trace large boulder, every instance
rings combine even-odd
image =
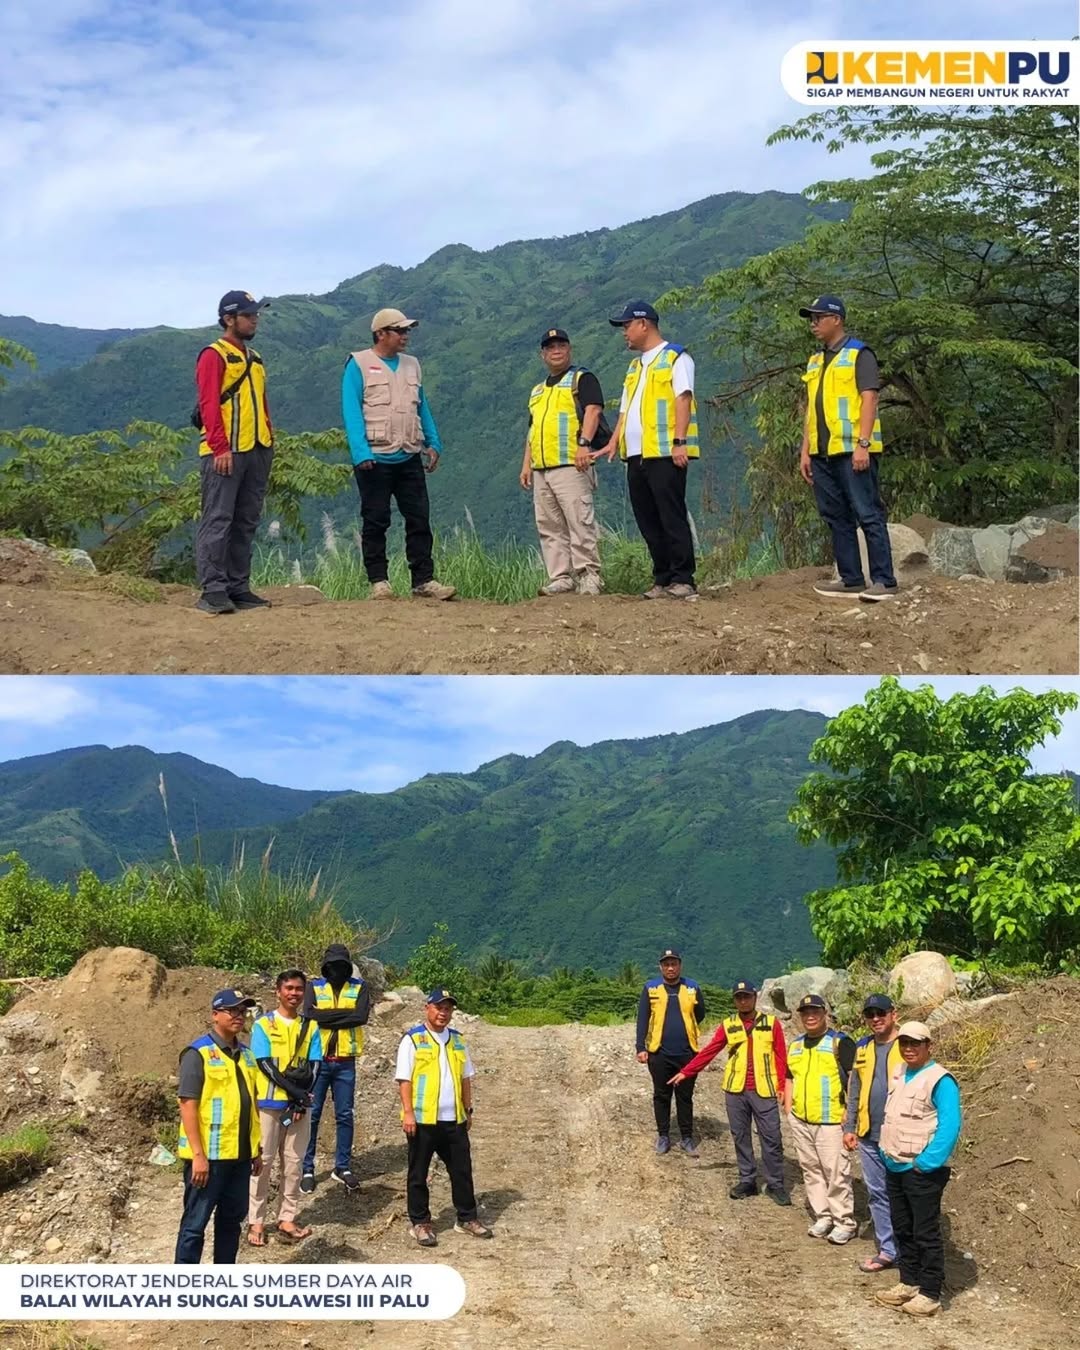
[[[784,976],[771,978],[764,981],[761,993],[762,1005],[771,1005],[778,1013],[789,1014],[794,1012],[800,1000],[809,993],[822,995],[831,1008],[848,993],[850,983],[847,971],[823,967],[809,967]]]
[[[934,530],[928,545],[929,566],[935,573],[956,578],[968,574],[981,574],[973,540],[976,531],[972,528],[946,525]]]
[[[912,954],[902,959],[890,972],[889,988],[898,1005],[903,1009],[928,1009],[936,1007],[958,994],[956,975],[946,958],[938,952],[925,951]]]
[[[374,958],[362,957],[354,961],[354,969],[371,989],[372,998],[375,1002],[385,989],[387,984],[384,964]]]
[[[887,527],[894,570],[899,582],[909,582],[916,579],[927,568],[928,560],[925,542],[916,531],[904,525],[890,523]],[[868,555],[863,530],[858,528],[857,536],[864,579],[870,580]],[[834,576],[838,574],[834,568]]]
[[[972,543],[979,570],[982,576],[997,582],[1004,581],[1010,553],[1012,535],[1009,529],[1004,526],[995,524],[973,532]]]
[[[1078,574],[1078,546],[1080,539],[1076,531],[1056,521],[1049,521],[1039,533],[1029,536],[1019,528],[1011,537],[1011,548],[1005,574],[1007,580],[1020,582],[1042,582]]]

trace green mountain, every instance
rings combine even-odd
[[[340,796],[273,830],[275,867],[321,868],[344,911],[391,933],[379,955],[401,962],[428,934],[436,921],[446,920],[452,936],[471,957],[493,950],[541,970],[564,964],[609,969],[628,959],[652,969],[659,949],[674,941],[686,946],[689,967],[719,981],[780,968],[791,958],[811,959],[817,951],[801,896],[834,878],[830,851],[800,847],[786,818],[795,790],[809,772],[808,751],[826,722],[818,713],[757,712],[722,725],[682,734],[580,747],[560,741],[533,758],[509,755],[468,774],[431,775],[392,793]],[[233,833],[212,832],[199,841],[204,858],[227,862],[238,843]],[[250,858],[263,850],[270,830],[240,831]]]
[[[531,505],[517,484],[528,390],[541,372],[538,337],[552,323],[566,327],[574,340],[576,359],[597,371],[608,399],[617,400],[627,361],[621,335],[607,324],[606,316],[632,296],[653,297],[800,237],[812,220],[838,218],[840,209],[811,207],[800,195],[726,193],[636,223],[559,238],[513,242],[481,253],[461,244],[445,246],[415,268],[380,266],[343,282],[328,295],[278,297],[262,322],[257,345],[267,363],[272,414],[279,426],[293,432],[340,426],[340,372],[349,351],[369,344],[370,315],[390,303],[423,320],[411,350],[423,361],[425,387],[447,450],[432,485],[433,515],[438,524],[461,523],[467,508],[484,538],[532,537]],[[77,366],[24,382],[0,393],[0,429],[32,424],[67,433],[121,426],[140,417],[182,427],[193,400],[193,362],[198,349],[217,329],[161,329],[115,343]],[[706,462],[694,478],[697,497],[722,505],[736,488],[737,473],[729,447],[705,411]],[[721,367],[704,339],[709,325],[704,313],[672,315],[665,334],[691,347],[698,363],[698,389],[704,396],[716,382]],[[612,468],[602,474],[601,517],[614,526],[629,518],[620,473]],[[338,520],[355,519],[356,497],[351,488],[332,504]]]
[[[156,754],[141,747],[88,746],[0,763],[0,855],[16,850],[42,875],[59,882],[87,867],[103,877],[117,874],[125,864],[162,855],[169,847],[164,804],[159,791],[159,776],[164,776],[170,823],[176,838],[188,838],[209,827],[228,831],[280,822],[302,814],[334,794],[322,791],[303,791],[267,785],[253,779],[245,779],[184,754]]]
[[[146,329],[83,329],[38,322],[25,316],[0,316],[0,339],[9,339],[30,350],[36,356],[36,366],[28,368],[20,363],[3,372],[5,380],[15,384],[85,363],[100,351],[118,341],[138,336],[154,330]]]

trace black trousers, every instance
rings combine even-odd
[[[653,1105],[658,1135],[668,1136],[670,1129],[671,1102],[674,1094],[677,1123],[683,1139],[693,1138],[693,1095],[697,1079],[695,1075],[672,1087],[666,1081],[682,1069],[693,1057],[693,1052],[688,1050],[684,1055],[674,1057],[657,1052],[649,1054],[648,1067],[653,1083]]]
[[[940,1299],[945,1275],[944,1244],[941,1228],[941,1205],[943,1192],[951,1174],[947,1166],[924,1173],[912,1169],[901,1172],[886,1171],[886,1181],[892,1224],[897,1245],[900,1278],[902,1283],[918,1287],[921,1293],[935,1300]]]
[[[431,1222],[429,1191],[427,1177],[433,1156],[437,1155],[445,1163],[450,1179],[452,1199],[459,1222],[477,1219],[477,1206],[473,1183],[469,1131],[465,1125],[451,1122],[438,1122],[431,1125],[418,1124],[414,1135],[408,1137],[407,1205],[410,1224]]]
[[[388,579],[386,535],[391,523],[391,501],[395,502],[404,522],[406,556],[414,588],[434,579],[434,569],[432,556],[433,540],[429,518],[429,501],[424,467],[421,455],[412,455],[401,463],[376,462],[370,469],[354,468],[360,497],[362,522],[361,539],[363,562],[371,584]]]
[[[215,472],[213,455],[201,458],[201,512],[196,533],[196,557],[197,579],[203,593],[243,594],[250,589],[250,570],[254,537],[261,517],[273,459],[273,449],[256,445],[252,450],[232,454],[232,474],[224,475]]]
[[[205,1231],[212,1216],[214,1217],[213,1258],[214,1264],[231,1264],[236,1262],[242,1225],[247,1214],[252,1163],[248,1160],[218,1160],[210,1162],[208,1184],[200,1189],[191,1184],[192,1163],[188,1160],[184,1166],[184,1202],[174,1259],[175,1264],[199,1264],[203,1252]]]
[[[651,557],[656,585],[694,584],[695,556],[686,503],[687,468],[678,468],[670,458],[647,459],[635,454],[627,458],[627,486],[634,517]]]

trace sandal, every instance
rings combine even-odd
[[[261,1227],[249,1226],[247,1238],[248,1244],[254,1247],[264,1247],[268,1245],[268,1240],[265,1228]]]
[[[284,1229],[279,1226],[275,1231],[279,1239],[288,1243],[299,1243],[312,1235],[313,1229],[309,1227],[297,1229],[292,1231]]]
[[[859,1262],[857,1267],[862,1273],[872,1274],[895,1268],[896,1261],[884,1258],[879,1254]]]

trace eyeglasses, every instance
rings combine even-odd
[[[920,1047],[929,1043],[919,1039],[915,1039],[904,1036],[898,1038],[900,1046],[906,1048]]]

